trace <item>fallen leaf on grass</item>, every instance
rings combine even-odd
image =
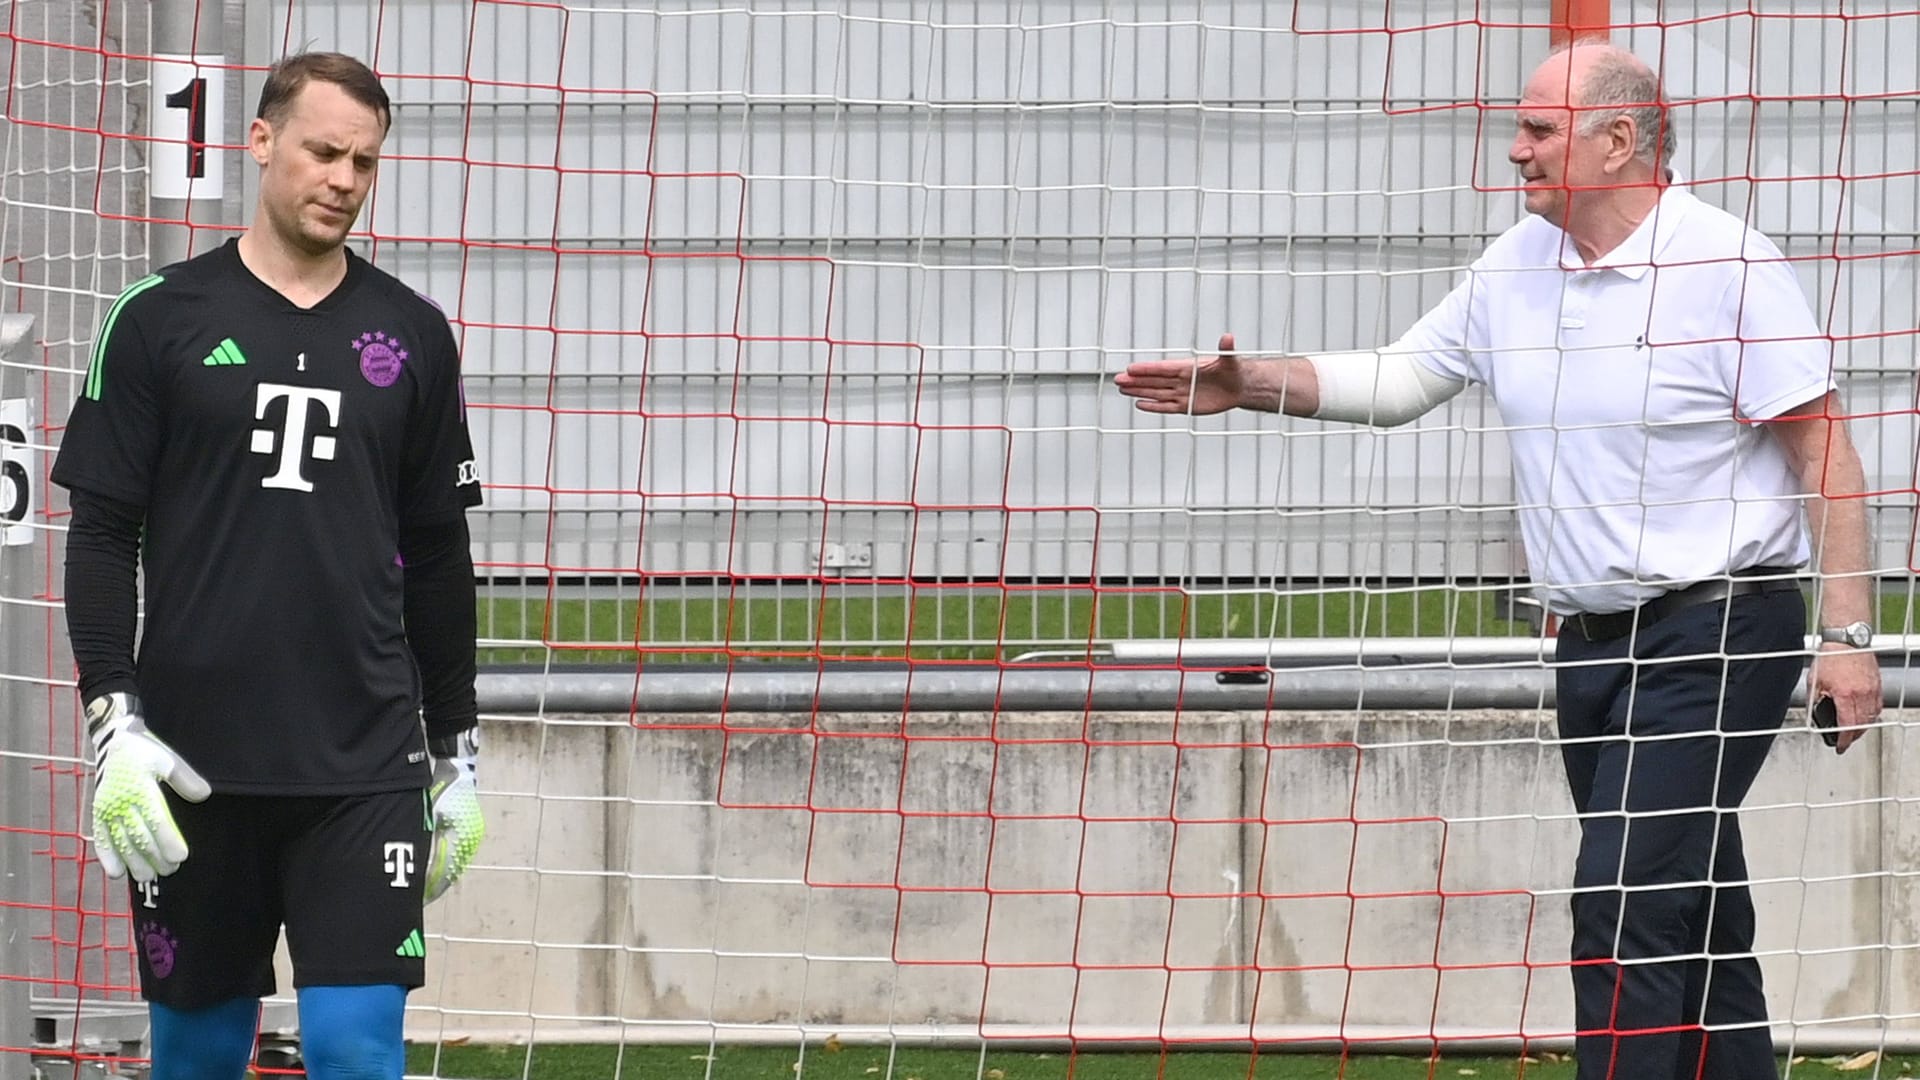
[[[1869,1050],[1849,1058],[1834,1066],[1837,1071],[1856,1071],[1870,1068],[1879,1061],[1879,1050]]]

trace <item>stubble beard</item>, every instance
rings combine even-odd
[[[337,227],[323,223],[313,216],[320,212],[316,204],[302,203],[290,217],[282,217],[276,223],[282,239],[291,248],[309,256],[318,257],[332,254],[343,247],[354,220],[352,216]]]

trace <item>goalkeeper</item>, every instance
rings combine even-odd
[[[1810,676],[1811,696],[1831,699],[1842,752],[1879,716],[1883,697],[1872,637],[1862,466],[1838,415],[1828,349],[1790,267],[1767,239],[1669,182],[1674,142],[1655,73],[1625,50],[1589,43],[1550,56],[1524,88],[1508,158],[1520,170],[1529,217],[1499,236],[1440,305],[1386,351],[1253,362],[1234,357],[1228,336],[1217,358],[1136,362],[1117,380],[1146,412],[1203,414],[1241,407],[1388,426],[1412,419],[1476,381],[1487,386],[1509,436],[1527,561],[1563,624],[1558,637],[1557,704],[1562,755],[1582,833],[1574,871],[1572,967],[1579,1080],[1749,1080],[1776,1075],[1737,810],[1762,766],[1804,664],[1805,603],[1795,580],[1811,557],[1807,526],[1819,543],[1821,648]]]
[[[371,187],[390,120],[389,101],[373,71],[339,53],[289,56],[269,72],[247,147],[260,169],[256,215],[238,239],[137,282],[109,309],[51,477],[72,492],[66,575],[69,629],[94,754],[93,847],[109,877],[130,876],[131,926],[150,1015],[154,1080],[241,1080],[250,1061],[260,998],[276,991],[272,957],[283,925],[292,957],[307,1072],[317,1080],[399,1078],[405,994],[424,982],[423,906],[461,875],[483,834],[476,794],[475,592],[465,513],[480,497],[450,324],[434,305],[344,247]],[[135,660],[136,569],[144,560],[147,620]]]

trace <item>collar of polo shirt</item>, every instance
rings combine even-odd
[[[1568,271],[1587,271],[1610,270],[1637,281],[1650,271],[1654,257],[1665,249],[1672,240],[1691,200],[1683,195],[1679,184],[1667,186],[1653,209],[1631,234],[1613,249],[1589,264],[1581,258],[1571,236],[1563,232],[1559,252],[1560,267]]]

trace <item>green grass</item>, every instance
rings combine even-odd
[[[1117,640],[1185,637],[1224,638],[1387,636],[1525,635],[1525,625],[1499,619],[1493,593],[1436,588],[1370,592],[1355,590],[1283,594],[1266,591],[1188,594],[1174,589],[1138,590],[1081,586],[998,588],[925,586],[859,595],[774,595],[746,592],[731,597],[565,598],[550,602],[543,596],[484,599],[478,616],[482,638],[554,642],[557,662],[633,663],[643,652],[650,662],[708,662],[733,657],[893,657],[919,659],[996,660],[1039,649],[1086,651],[1091,645]],[[537,663],[545,659],[544,649],[491,648],[482,655],[482,663]]]
[[[1501,618],[1499,595],[1491,590],[1435,588],[1311,591],[1292,594],[1261,590],[1188,593],[1172,588],[1134,589],[1075,585],[999,588],[925,585],[899,588],[832,587],[828,592],[741,590],[733,594],[633,597],[630,589],[610,590],[605,597],[487,596],[479,604],[480,634],[484,639],[550,643],[555,663],[710,663],[744,659],[882,658],[995,661],[1035,651],[1079,653],[1108,642],[1152,638],[1245,638],[1527,636],[1528,626]],[[1881,600],[1881,632],[1914,633],[1911,596],[1889,591]],[[543,664],[549,652],[543,647],[488,647],[481,652],[482,664]]]
[[[899,1048],[852,1046],[832,1052],[810,1044],[803,1055],[791,1047],[616,1046],[552,1044],[525,1046],[414,1044],[408,1050],[407,1072],[460,1080],[708,1080],[1322,1080],[1452,1080],[1463,1076],[1488,1080],[1570,1080],[1575,1073],[1571,1061],[1556,1053],[1528,1057],[1419,1057],[1361,1054],[1348,1057],[1261,1052],[1085,1053],[1081,1054]],[[1789,1079],[1914,1076],[1918,1058],[1890,1057],[1865,1067],[1841,1072],[1842,1056],[1781,1060],[1781,1073]]]

